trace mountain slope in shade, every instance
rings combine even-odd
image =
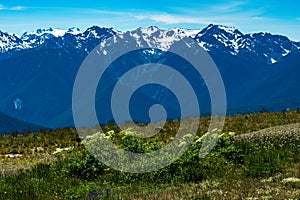
[[[0,135],[4,134],[8,134],[14,132],[20,132],[20,133],[28,131],[35,131],[43,129],[46,129],[43,127],[32,124],[19,120],[13,118],[6,115],[2,113],[0,113]]]
[[[45,41],[43,45],[37,48],[29,49],[19,52],[12,57],[2,60],[0,69],[2,78],[0,80],[0,110],[5,113],[15,118],[20,119],[48,127],[59,127],[48,124],[63,112],[71,108],[71,101],[72,89],[76,74],[83,60],[94,47],[106,38],[110,37],[113,33],[111,29],[104,29],[97,27],[92,27],[76,37],[84,37],[86,40],[80,40],[80,49],[74,38],[71,34],[67,34],[62,38],[55,38]],[[15,102],[17,101],[21,102],[22,106],[16,109]],[[59,124],[59,126],[68,126],[73,124]]]
[[[271,102],[279,104],[283,104],[282,110],[288,108],[293,109],[300,108],[300,69],[299,65],[300,57],[300,51],[296,51],[283,58],[277,63],[272,66],[272,70],[261,79],[254,84],[248,86],[250,90],[251,88],[254,95],[252,97],[248,96],[246,97],[251,104],[256,104],[260,103],[266,105]],[[270,106],[270,110],[274,109],[276,108]],[[255,88],[261,88],[258,90],[252,90]]]

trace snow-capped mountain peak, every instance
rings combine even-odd
[[[128,31],[120,36],[123,37],[131,37],[135,39],[138,45],[142,47],[145,46],[153,48],[157,48],[166,51],[177,41],[178,41],[184,38],[184,37],[188,37],[188,34],[182,29],[177,28],[165,30],[159,29],[159,28],[155,26],[151,26],[147,28],[139,28],[133,31]]]
[[[196,35],[200,32],[201,32],[201,29],[183,29],[183,30],[188,37],[195,38]]]
[[[241,34],[241,32],[233,26],[229,27],[230,26],[224,26],[218,25],[218,28],[225,31],[226,32],[232,34]]]
[[[155,26],[151,26],[147,28],[138,28],[135,30],[125,32],[121,32],[111,28],[101,28],[97,26],[93,26],[82,32],[79,28],[59,29],[55,28],[41,29],[30,32],[25,32],[21,37],[11,34],[0,32],[0,53],[19,51],[25,49],[35,48],[49,40],[52,48],[72,47],[78,49],[84,49],[87,53],[100,43],[103,47],[107,44],[106,40],[112,36],[116,36],[114,42],[118,42],[118,38],[121,39],[125,38],[132,41],[137,45],[141,47],[145,47],[158,48],[166,51],[176,42],[186,37],[190,37],[194,39],[207,51],[214,53],[230,54],[234,56],[250,54],[271,64],[278,62],[283,57],[300,48],[300,43],[291,41],[287,37],[278,35],[273,35],[269,33],[260,33],[244,34],[234,27],[228,26],[210,24],[210,25],[200,30],[176,28],[170,29],[161,29]]]
[[[21,39],[17,36],[13,34],[5,33],[0,31],[0,53],[4,53],[7,52],[12,49],[25,48],[26,48]]]
[[[105,35],[108,34],[115,35],[116,33],[114,29],[112,28],[106,28],[102,27],[102,28],[97,26],[93,26],[89,28],[84,32],[82,33],[82,37],[91,38],[102,38],[104,34]]]
[[[75,35],[81,34],[82,32],[79,28],[71,27],[73,28],[69,28],[66,32],[67,33]]]
[[[231,53],[232,55],[236,55],[238,54],[240,49],[243,45],[243,42],[242,37],[244,36],[239,30],[234,27],[230,27],[219,25],[215,25],[211,24],[205,28],[196,35],[195,38],[203,48],[209,51],[217,49],[219,50],[221,49],[224,51]]]
[[[229,27],[231,26],[218,25],[210,24],[205,28],[198,32],[197,37],[200,37],[207,34],[218,34],[222,33],[228,35],[239,35],[237,36],[243,35],[240,31],[233,26]]]
[[[123,32],[118,32],[114,39],[114,42],[118,42],[118,39],[125,40],[130,40],[136,43],[136,45],[140,47],[144,47],[157,48],[161,50],[166,51],[177,41],[181,40],[185,37],[191,37],[193,38],[200,30],[183,29],[179,28],[168,29],[164,30],[159,28],[155,26],[149,26],[151,27],[144,28],[140,27],[135,30],[122,33]],[[103,41],[101,45],[103,47],[107,46],[106,45],[110,46],[110,44],[107,44],[107,41]]]
[[[217,53],[229,53],[233,55],[237,55],[243,53],[250,53],[257,56],[261,59],[266,60],[268,64],[273,64],[279,61],[283,57],[287,55],[291,52],[300,48],[300,43],[295,42],[291,41],[285,36],[274,35],[267,33],[244,34],[234,27],[229,27],[220,25],[216,25],[210,24],[195,36],[195,38],[203,48],[209,51]]]
[[[47,40],[54,38],[57,38],[65,36],[66,32],[67,33],[74,35],[77,35],[83,33],[77,28],[62,29],[56,28],[51,28],[51,27],[47,29],[37,29],[36,31],[26,32],[19,38],[24,42],[25,48],[33,48],[37,47],[42,44]]]
[[[55,37],[61,37],[68,33],[76,35],[82,33],[80,30],[81,29],[75,28],[74,27],[66,30],[64,29],[53,28],[43,29],[37,29],[36,31],[26,32],[21,36],[21,39],[27,41],[27,40],[31,40],[32,38],[36,38],[49,39]]]
[[[147,28],[143,28],[141,27],[136,30],[138,30],[144,35],[151,35],[156,32],[160,30],[157,26],[151,26]]]

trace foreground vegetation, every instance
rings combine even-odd
[[[199,158],[199,151],[209,123],[209,118],[201,118],[198,136],[185,154],[175,162],[167,167],[151,173],[135,174],[117,171],[106,166],[93,158],[77,138],[77,132],[73,129],[60,129],[53,131],[42,131],[35,133],[16,134],[0,137],[0,168],[1,172],[0,185],[0,199],[138,199],[274,199],[300,199],[300,123],[300,111],[290,111],[279,113],[266,113],[239,115],[227,118],[224,128],[216,146],[212,152],[204,158]],[[103,128],[111,140],[122,148],[135,152],[148,152],[155,151],[171,141],[178,128],[178,122],[172,121],[167,123],[157,135],[149,140],[136,138],[112,125]],[[192,125],[199,119],[188,119]],[[280,125],[288,125],[277,128],[269,128]]]

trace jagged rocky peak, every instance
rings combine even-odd
[[[83,34],[84,36],[89,37],[99,38],[103,35],[107,35],[107,34],[111,35],[115,35],[116,33],[116,32],[113,28],[109,28],[101,27],[103,28],[94,25],[94,26],[91,27],[86,30]]]
[[[204,35],[222,34],[223,34],[238,35],[242,36],[244,34],[237,29],[233,26],[229,26],[219,25],[210,24],[205,28],[200,31],[196,36],[196,37],[200,37]]]

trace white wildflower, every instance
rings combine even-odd
[[[229,136],[233,136],[237,133],[233,132],[229,132],[228,134]]]
[[[216,128],[211,131],[213,133],[220,132],[220,130]]]
[[[183,147],[187,145],[188,144],[184,141],[180,143],[178,147],[182,148]]]
[[[191,141],[193,137],[193,135],[191,134],[187,134],[183,136],[183,140],[186,141]]]
[[[290,178],[286,178],[281,181],[283,183],[294,182],[292,183],[299,182],[300,182],[300,179],[293,177],[288,177]]]
[[[130,130],[132,129],[126,129],[124,132],[125,135],[128,136],[136,136],[136,132],[132,131]]]
[[[71,149],[72,148],[56,148],[56,151],[53,152],[53,154],[61,153],[63,151],[67,151]]]
[[[112,131],[107,132],[107,134],[110,138],[115,134],[114,130],[110,130]]]
[[[211,133],[208,132],[206,133],[198,139],[197,138],[196,143],[199,143],[206,139],[206,137]]]

